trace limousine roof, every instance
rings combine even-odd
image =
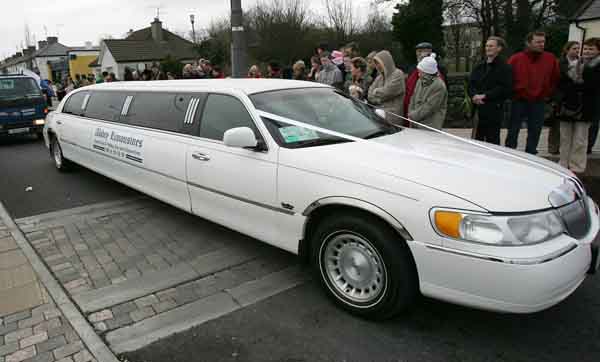
[[[234,89],[239,90],[249,95],[257,93],[277,90],[305,88],[322,88],[330,86],[312,82],[280,79],[203,79],[193,80],[139,81],[115,82],[103,83],[85,87],[80,89],[94,90],[143,90],[186,91],[224,91]]]

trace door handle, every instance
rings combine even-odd
[[[202,153],[193,153],[192,156],[194,159],[202,161],[209,161],[210,159],[211,158],[207,155]]]
[[[59,126],[60,124],[61,126],[62,122],[58,120],[56,122]]]

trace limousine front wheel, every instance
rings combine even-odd
[[[55,167],[60,171],[67,171],[71,165],[70,161],[64,158],[60,145],[56,137],[52,137],[51,150],[52,157],[55,163]]]
[[[407,245],[388,225],[378,219],[359,213],[329,217],[318,225],[312,239],[313,243],[312,254],[315,270],[326,291],[339,305],[355,314],[374,319],[386,319],[404,310],[412,304],[418,294],[418,281],[415,265]]]

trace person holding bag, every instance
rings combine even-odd
[[[583,82],[582,73],[584,68],[582,61],[576,58],[572,59],[566,58],[560,64],[560,80],[558,86],[556,98],[557,98],[556,117],[560,124],[560,157],[559,164],[564,167],[576,173],[580,173],[584,171],[586,167],[586,151],[589,123],[583,116]]]

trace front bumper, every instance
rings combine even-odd
[[[447,249],[436,245],[418,242],[408,242],[418,268],[421,291],[424,295],[458,304],[494,311],[518,313],[531,313],[551,307],[568,297],[583,281],[589,272],[596,269],[597,257],[596,247],[592,244],[600,228],[600,223],[592,202],[590,202],[591,227],[588,233],[582,240],[576,240],[565,235],[558,238],[552,243],[524,248],[511,248],[510,252],[516,254],[509,258],[503,256],[495,257],[461,251]],[[528,253],[527,257],[518,257],[520,250]],[[548,253],[549,245],[556,248],[552,253]],[[538,255],[531,255],[538,249]]]

